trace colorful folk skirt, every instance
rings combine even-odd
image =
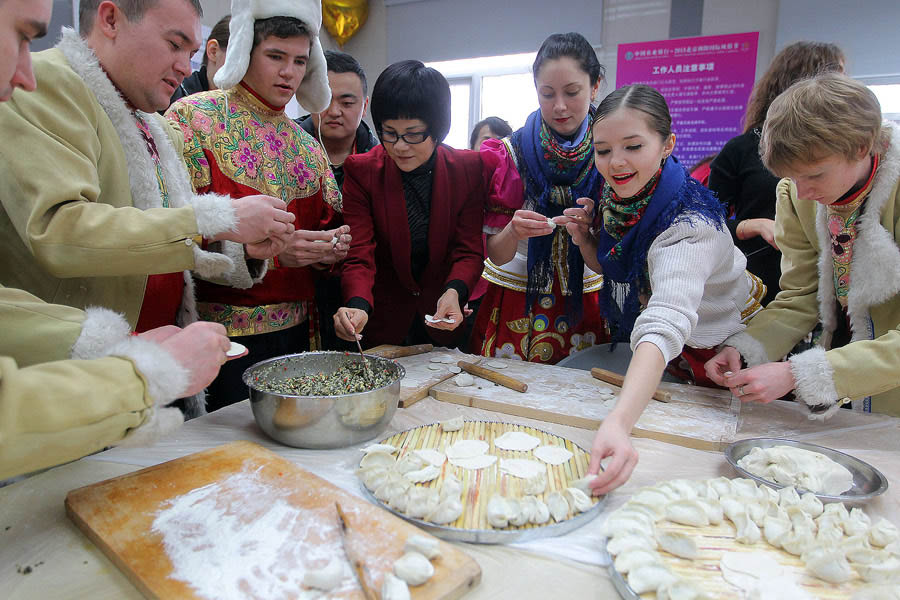
[[[566,302],[560,291],[558,281],[554,280],[551,293],[539,295],[530,311],[525,310],[526,293],[490,283],[479,307],[470,344],[473,353],[485,356],[509,358],[551,364],[555,364],[569,355],[594,345],[609,342],[609,335],[605,321],[599,313],[598,292],[585,293],[583,297],[583,316],[581,321],[573,326],[566,312]]]

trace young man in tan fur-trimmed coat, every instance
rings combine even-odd
[[[881,110],[875,95],[863,85],[841,74],[826,74],[794,84],[771,104],[762,134],[761,155],[769,170],[786,177],[777,186],[776,241],[783,254],[780,291],[775,300],[749,322],[748,329],[726,340],[724,349],[705,366],[709,376],[745,401],[769,402],[791,392],[810,409],[810,418],[828,418],[843,404],[851,403],[854,410],[900,415],[900,182],[900,127],[881,120]],[[824,331],[816,347],[779,362],[815,325],[821,320]],[[750,368],[741,370],[741,357]]]

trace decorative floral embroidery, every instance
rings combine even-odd
[[[207,152],[218,164],[235,166],[236,171],[228,175],[236,182],[288,202],[313,195],[324,185],[323,198],[332,208],[341,211],[341,197],[332,173],[318,142],[281,111],[272,111],[241,86],[225,91],[218,90],[197,94],[176,103],[167,114],[168,118],[178,124],[185,136],[184,158],[196,189],[211,185],[211,172]]]
[[[308,315],[308,307],[306,302],[291,302],[251,307],[236,306],[227,304],[203,302],[197,302],[198,315],[203,320],[220,323],[225,326],[228,336],[238,336],[262,334],[286,329],[305,322]]]

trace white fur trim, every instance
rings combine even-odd
[[[740,354],[749,367],[755,366],[769,362],[770,360],[763,345],[755,338],[746,332],[742,331],[729,336],[720,347],[729,346],[734,347]]]
[[[132,336],[112,346],[105,354],[109,356],[117,356],[127,358],[133,362],[136,368],[147,382],[148,392],[155,404],[163,406],[183,396],[189,384],[189,375],[187,370],[175,360],[173,356],[160,345],[136,336]]]
[[[900,293],[900,249],[895,242],[893,234],[887,231],[881,223],[883,212],[894,205],[894,187],[900,176],[900,127],[885,121],[884,126],[890,133],[890,146],[882,156],[864,212],[857,223],[858,236],[854,242],[851,266],[851,283],[848,293],[848,310],[852,334],[851,341],[870,338],[872,333],[869,326],[869,307],[880,304]],[[817,234],[820,248],[818,265],[819,271],[819,286],[818,290],[819,312],[826,335],[820,342],[828,348],[832,333],[836,327],[833,263],[830,250],[831,240],[827,227],[825,206],[818,206],[816,217]]]
[[[107,350],[113,345],[129,338],[131,330],[127,321],[122,314],[100,307],[90,307],[85,310],[86,317],[82,325],[82,331],[71,350],[70,355],[72,359],[92,359],[102,357],[108,354]]]
[[[248,289],[254,285],[253,278],[249,270],[243,244],[227,241],[221,242],[221,251],[223,255],[229,257],[234,264],[234,268],[228,273],[224,275],[224,279],[231,287],[239,289]]]
[[[235,264],[229,257],[219,253],[203,251],[198,245],[193,245],[193,252],[195,263],[194,271],[200,276],[205,279],[211,279],[222,276],[226,276],[235,270]]]
[[[788,358],[796,384],[794,394],[808,406],[826,405],[831,406],[839,400],[834,381],[834,371],[827,358],[826,349],[819,347],[815,347]]]
[[[180,428],[184,421],[181,411],[175,408],[163,408],[159,407],[153,409],[150,418],[142,425],[132,430],[120,441],[113,445],[125,447],[139,447],[151,445],[164,436]]]
[[[204,194],[191,196],[191,203],[195,211],[199,234],[205,238],[210,239],[224,232],[237,232],[238,221],[231,197],[217,194]]]
[[[306,25],[310,33],[310,54],[304,78],[297,91],[296,97],[301,106],[314,113],[326,110],[331,100],[331,93],[327,78],[327,66],[319,37],[322,22],[321,3],[316,0],[232,0],[229,42],[224,65],[215,73],[214,82],[218,88],[227,90],[237,85],[245,76],[249,65],[253,39],[255,20],[281,16],[297,18]]]

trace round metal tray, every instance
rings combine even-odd
[[[822,454],[848,469],[853,477],[853,485],[851,489],[839,495],[815,494],[822,502],[846,502],[853,503],[866,501],[885,492],[889,484],[887,478],[875,467],[853,456],[822,446],[780,438],[750,438],[732,443],[724,451],[726,459],[733,468],[743,476],[775,489],[780,489],[786,486],[753,474],[738,465],[738,461],[748,454],[754,447],[767,448],[784,445],[816,452]],[[798,488],[801,492],[809,491]]]
[[[608,537],[603,542],[601,550],[601,554],[608,562],[607,570],[613,585],[623,600],[640,600],[640,596],[633,591],[630,587],[622,574],[615,569],[614,564],[614,558],[608,553],[607,548]]]
[[[410,517],[401,512],[395,510],[379,500],[360,481],[359,485],[365,497],[378,506],[391,513],[419,527],[432,535],[448,541],[488,544],[504,544],[518,542],[524,542],[563,535],[581,527],[598,516],[606,502],[608,496],[603,496],[588,510],[563,521],[549,524],[519,529],[465,529],[440,525]],[[381,441],[382,443],[389,439],[423,427],[419,426],[389,436]],[[532,426],[533,429],[555,437],[563,437]],[[575,446],[585,452],[583,448],[568,440]],[[498,423],[495,421],[485,421],[485,423]]]

